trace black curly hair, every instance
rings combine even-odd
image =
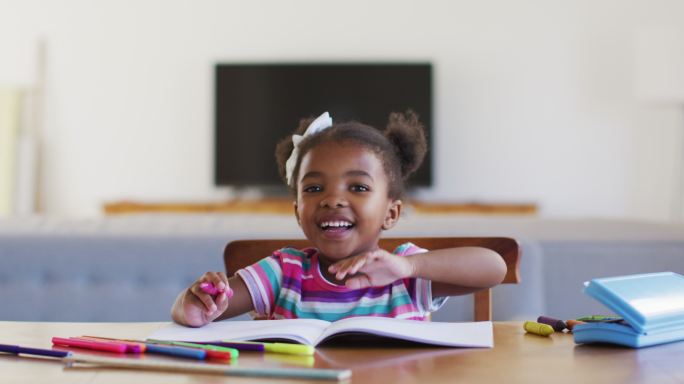
[[[301,160],[308,151],[321,144],[328,142],[353,142],[368,148],[372,151],[381,159],[389,181],[388,196],[392,199],[399,199],[403,197],[406,181],[411,174],[419,168],[427,151],[427,143],[424,126],[413,111],[409,110],[403,113],[394,112],[389,115],[387,127],[381,131],[370,126],[354,121],[335,124],[331,127],[305,137],[299,145],[299,155],[291,180],[297,180]],[[277,144],[275,153],[279,172],[283,179],[287,184],[285,165],[294,147],[291,136],[282,140]],[[314,118],[301,119],[299,126],[294,133],[302,135]],[[296,195],[296,183],[288,186],[292,193]]]

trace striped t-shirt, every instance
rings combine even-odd
[[[250,293],[257,317],[273,319],[312,318],[331,321],[358,316],[375,316],[407,319],[424,320],[429,313],[441,308],[447,297],[432,299],[431,281],[419,278],[405,278],[385,286],[352,289],[328,281],[321,275],[317,250],[313,248],[299,250],[291,248],[283,248],[254,264],[236,272],[244,281]],[[409,243],[405,243],[397,248],[393,253],[403,256],[427,251]]]

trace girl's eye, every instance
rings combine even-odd
[[[352,185],[350,189],[354,192],[365,192],[370,191],[370,188],[368,186],[361,184],[355,184],[357,185]]]
[[[322,190],[321,186],[317,185],[313,185],[311,186],[307,186],[303,188],[303,192],[311,193],[314,192],[319,192]]]

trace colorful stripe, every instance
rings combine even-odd
[[[329,282],[322,276],[318,262],[318,251],[312,248],[301,250],[290,248],[284,248],[276,251],[270,256],[237,272],[245,283],[250,293],[256,314],[273,319],[290,318],[312,318],[333,321],[348,317],[359,316],[375,316],[422,320],[431,312],[437,310],[445,302],[446,298],[433,299],[431,293],[431,281],[422,279],[403,279],[386,286],[354,290]],[[394,253],[403,256],[427,251],[409,243],[405,243],[395,249]]]

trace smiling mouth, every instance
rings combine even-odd
[[[354,227],[354,224],[348,221],[327,221],[319,224],[319,228],[325,231],[336,232],[340,232],[349,230]]]

